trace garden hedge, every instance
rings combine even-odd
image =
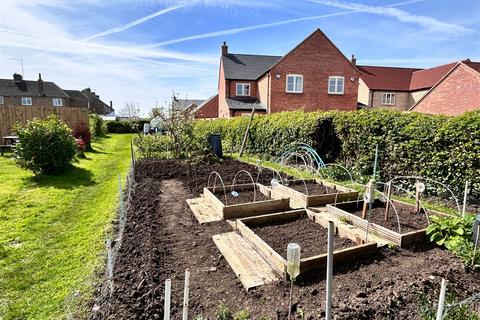
[[[150,123],[150,120],[146,119],[138,119],[140,120],[124,121],[113,121],[113,120],[105,122],[108,134],[109,133],[132,133],[143,132],[143,125],[146,123]]]
[[[471,196],[475,199],[480,199],[480,111],[467,113],[457,117],[451,117],[391,111],[375,109],[352,112],[331,111],[306,113],[301,111],[277,113],[263,116],[255,116],[248,138],[247,150],[251,153],[267,158],[279,156],[292,142],[302,142],[313,146],[325,162],[338,162],[347,166],[358,178],[372,175],[375,150],[377,143],[379,148],[379,179],[385,181],[396,176],[419,175],[441,181],[451,186],[457,194],[462,194],[466,179],[471,182]],[[197,121],[195,129],[198,134],[222,133],[225,152],[238,152],[245,129],[249,120],[248,116],[235,118]]]

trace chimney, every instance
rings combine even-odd
[[[19,82],[23,81],[23,79],[22,75],[15,73],[13,75],[13,79],[15,82]]]
[[[112,111],[113,109],[113,103],[111,99],[110,101],[110,107]]]
[[[221,48],[222,56],[224,56],[228,54],[228,46],[226,42],[224,41],[222,46]]]
[[[45,95],[44,89],[44,85],[43,81],[41,77],[41,73],[39,73],[39,77],[37,81],[38,85],[38,91],[39,95]]]
[[[354,55],[355,54],[352,54],[351,59],[351,63],[354,65],[356,65],[356,59]]]

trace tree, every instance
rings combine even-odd
[[[131,119],[138,119],[140,116],[140,107],[138,102],[126,102],[124,108],[119,111],[119,115]]]

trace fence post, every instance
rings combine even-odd
[[[112,247],[111,239],[107,239],[106,241],[107,251],[107,278],[109,283],[110,295],[113,293],[113,274]]]
[[[188,320],[188,315],[189,295],[189,291],[190,275],[190,271],[187,269],[185,272],[185,279],[184,290],[183,309],[183,320]]]
[[[446,285],[446,281],[445,278],[442,278],[441,288],[440,293],[439,299],[437,312],[436,316],[436,320],[442,320],[443,316],[443,312],[445,300]]]
[[[118,178],[118,186],[119,200],[120,216],[119,214],[120,220],[123,220],[124,216],[124,205],[123,190],[121,176],[119,173]]]
[[[334,228],[334,224],[331,220],[328,223],[328,239],[327,258],[326,293],[326,310],[325,314],[326,320],[331,320],[332,318],[331,311],[332,313],[332,298],[333,276],[333,244]]]
[[[171,295],[171,279],[166,279],[165,282],[165,290],[164,309],[164,320],[170,320],[170,315]]]

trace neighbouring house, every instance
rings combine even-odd
[[[88,108],[89,110],[89,101],[87,98],[81,91],[77,90],[68,90],[64,89],[63,91],[67,94],[69,98],[67,98],[70,107],[77,107]]]
[[[14,74],[12,79],[0,79],[0,136],[8,135],[12,133],[12,126],[16,123],[24,123],[33,118],[44,118],[52,114],[56,115],[73,129],[81,123],[88,123],[88,108],[79,106],[78,107],[72,106],[72,101],[69,95],[57,85],[52,82],[42,80],[41,74],[39,74],[38,80],[24,80],[22,75]]]
[[[189,112],[196,108],[204,102],[204,100],[200,99],[179,99],[175,97],[173,97],[173,101],[172,105],[173,105],[176,111],[180,111]]]
[[[114,112],[112,101],[111,100],[109,105],[105,103],[99,98],[101,97],[89,88],[84,89],[80,92],[87,98],[89,105],[89,110],[91,113],[95,113],[99,115],[105,115],[110,114]]]
[[[204,101],[199,105],[191,110],[195,117],[196,118],[211,119],[218,118],[218,94],[212,96]]]
[[[467,60],[451,63],[427,69],[372,66],[356,66],[361,73],[359,84],[358,97],[359,106],[363,107],[392,109],[399,110],[409,110],[434,114],[458,115],[466,111],[480,109],[480,80],[479,67],[480,63],[471,61]]]
[[[221,48],[221,54],[219,70],[218,95],[214,96],[200,108],[196,110],[198,117],[208,116],[229,117],[249,114],[254,107],[257,113],[270,113],[300,109],[307,111],[328,110],[357,110],[358,83],[360,74],[355,65],[348,59],[343,54],[323,32],[318,29],[284,56],[275,56],[229,53],[227,44],[224,42]],[[218,115],[213,111],[217,103]]]

